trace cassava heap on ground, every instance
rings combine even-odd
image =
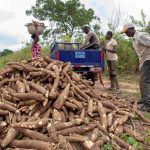
[[[72,71],[71,64],[49,59],[48,56],[37,60],[31,60],[19,62],[9,63],[6,68],[0,71],[0,141],[1,149],[7,149],[11,150],[18,148],[21,150],[25,149],[50,150],[100,150],[104,144],[111,142],[115,149],[136,149],[122,140],[120,135],[123,133],[127,133],[139,141],[143,143],[144,139],[136,130],[131,128],[131,121],[135,116],[139,116],[143,122],[150,124],[150,120],[146,119],[136,108],[136,103],[123,100],[111,95],[101,94],[94,91],[87,80],[80,79],[78,75]]]

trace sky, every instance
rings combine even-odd
[[[30,36],[27,31],[26,27],[24,26],[25,24],[30,22],[35,19],[31,16],[26,16],[25,11],[29,9],[35,4],[36,0],[0,0],[0,47],[0,51],[7,48],[13,50],[19,50],[19,48],[21,48],[23,43],[30,40]],[[134,1],[128,0],[80,0],[85,6],[87,8],[92,8],[95,12],[95,14],[101,18],[102,25],[102,30],[106,30],[108,29],[107,24],[109,20],[113,17],[114,17],[114,12],[120,8],[121,12],[121,18],[122,18],[119,29],[120,28],[121,28],[125,22],[125,21],[129,22],[129,15],[131,15],[135,16],[135,18],[139,19],[140,17],[140,11],[142,8],[147,15],[147,19],[149,19],[150,10],[149,8],[150,4],[150,0],[132,0]]]

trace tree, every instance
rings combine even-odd
[[[1,52],[0,53],[1,58],[3,56],[7,56],[8,54],[12,54],[13,52],[14,51],[7,49],[5,49]]]
[[[94,20],[94,25],[93,23],[92,28],[94,31],[98,36],[99,37],[104,34],[100,31],[101,29],[101,21],[99,17],[95,22]]]
[[[59,37],[61,34],[65,34],[71,38],[74,34],[77,31],[82,27],[85,25],[89,25],[93,20],[97,20],[99,18],[95,16],[93,9],[86,9],[84,5],[79,2],[81,1],[77,0],[66,0],[65,2],[61,0],[36,0],[36,4],[29,10],[26,11],[27,16],[28,15],[32,15],[36,18],[42,21],[44,21],[48,20],[50,24],[49,23],[49,27],[46,31],[44,35],[46,37],[50,37],[53,35],[57,36],[55,38]]]
[[[133,24],[134,24],[138,27],[140,31],[147,32],[150,34],[150,21],[147,21],[146,17],[147,17],[143,10],[141,8],[140,16],[141,14],[141,19],[139,20],[137,20],[133,17],[135,16],[130,16],[130,18]]]
[[[109,30],[113,31],[114,33],[118,27],[120,23],[121,17],[121,15],[120,6],[119,9],[113,11],[111,16],[108,21],[108,26]]]

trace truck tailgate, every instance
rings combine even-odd
[[[77,51],[73,50],[58,50],[56,55],[58,60],[65,62],[72,62],[70,63],[74,66],[97,66],[97,67],[99,66],[103,68],[104,66],[104,56],[103,52],[102,52],[98,50],[75,50]]]

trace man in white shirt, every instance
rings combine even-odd
[[[118,57],[116,51],[117,42],[113,37],[113,33],[110,31],[109,30],[106,34],[106,44],[105,48],[102,49],[106,52],[107,58],[107,62],[109,74],[110,79],[111,83],[111,85],[109,89],[110,90],[116,90],[116,92],[120,92],[120,91],[117,73],[117,63]]]
[[[127,36],[132,38],[132,43],[135,50],[139,59],[139,63],[140,77],[140,83],[139,83],[141,95],[141,100],[137,103],[140,104],[141,104],[140,110],[145,111],[149,111],[150,113],[150,37],[148,33],[142,32],[137,32],[135,29],[134,25],[131,23],[127,23],[129,24],[124,25],[123,31],[120,33],[125,33]]]
[[[81,49],[99,49],[100,47],[100,41],[97,35],[94,31],[91,31],[90,27],[86,26],[83,27],[83,32],[86,34],[84,43],[82,44]]]

